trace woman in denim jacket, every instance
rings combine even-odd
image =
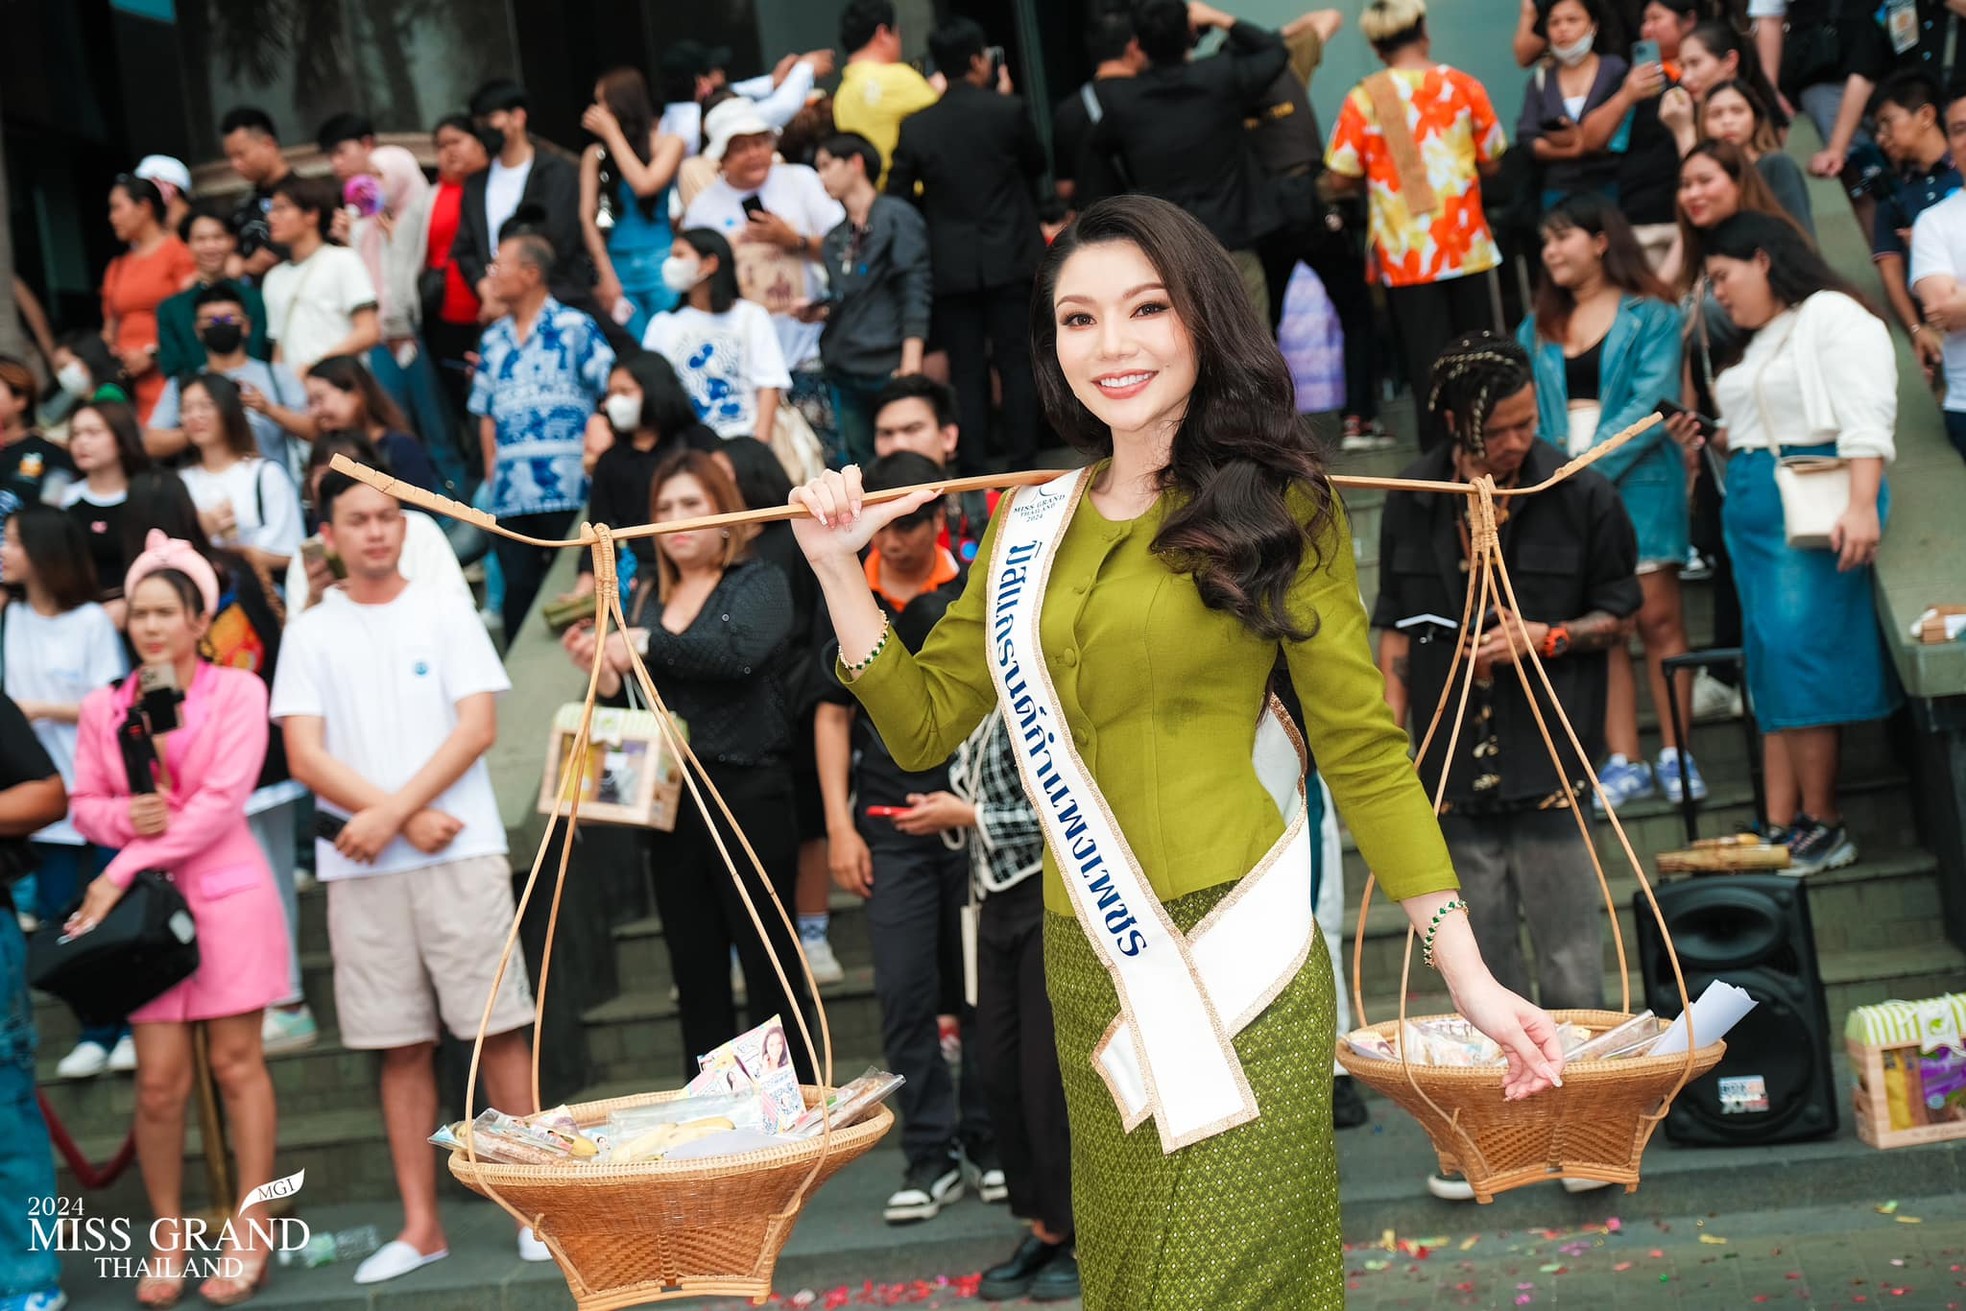
[[[1680,393],[1682,357],[1680,319],[1667,288],[1650,272],[1630,226],[1610,201],[1580,194],[1549,211],[1541,225],[1544,274],[1531,316],[1519,327],[1518,338],[1533,360],[1541,437],[1576,456],[1607,440]],[[1689,521],[1686,480],[1680,451],[1661,422],[1599,460],[1594,467],[1616,484],[1637,531],[1643,604],[1638,616],[1654,707],[1668,704],[1663,660],[1687,650],[1678,574],[1687,557]],[[1662,748],[1655,766],[1648,764],[1639,741],[1635,674],[1628,651],[1612,651],[1605,737],[1610,756],[1599,775],[1613,808],[1659,791],[1677,803],[1684,785],[1696,801],[1707,795],[1704,780],[1674,735],[1669,715],[1659,713]],[[1680,699],[1681,724],[1691,723],[1691,676],[1680,676],[1671,691]]]

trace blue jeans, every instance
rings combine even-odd
[[[874,431],[876,412],[876,398],[889,380],[889,374],[866,375],[827,368],[826,377],[833,393],[836,419],[843,455],[847,462],[868,466],[875,461]]]
[[[25,977],[25,941],[13,915],[0,915],[0,995],[5,997],[5,1017],[0,1022],[0,1299],[18,1297],[56,1287],[61,1273],[54,1253],[35,1249],[29,1221],[30,1199],[50,1199],[56,1195],[56,1178],[49,1134],[36,1100],[34,1008]]]

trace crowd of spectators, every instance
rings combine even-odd
[[[24,926],[99,910],[124,844],[175,835],[248,858],[230,873],[282,908],[254,995],[195,985],[163,1019],[176,1025],[216,995],[259,1007],[225,1030],[238,1104],[258,1116],[252,1061],[317,1039],[293,957],[297,867],[328,884],[342,1042],[383,1051],[383,1107],[400,1167],[436,1115],[429,1050],[443,1028],[470,1035],[511,901],[483,775],[505,680],[489,630],[514,638],[539,603],[554,553],[431,519],[327,468],[339,452],[553,540],[586,516],[619,525],[773,504],[822,465],[861,464],[871,488],[1031,467],[1052,447],[1032,361],[1031,288],[1051,236],[1104,197],[1141,192],[1183,207],[1229,251],[1250,302],[1275,330],[1304,279],[1321,285],[1339,335],[1337,449],[1355,455],[1392,445],[1381,402],[1402,385],[1412,394],[1423,477],[1535,478],[1658,410],[1672,415],[1503,532],[1534,646],[1570,671],[1558,682],[1603,786],[1530,764],[1520,692],[1486,680],[1449,787],[1450,837],[1505,983],[1518,900],[1540,938],[1594,917],[1547,892],[1578,857],[1559,808],[1705,796],[1702,774],[1662,712],[1656,755],[1641,748],[1638,687],[1684,723],[1749,705],[1766,731],[1767,832],[1805,872],[1856,859],[1835,795],[1837,725],[1886,714],[1897,697],[1871,617],[1870,568],[1887,517],[1896,402],[1890,328],[1906,333],[1966,456],[1966,204],[1953,152],[1966,146],[1966,97],[1949,89],[1943,5],[1793,0],[1522,0],[1511,44],[1524,84],[1492,88],[1436,56],[1425,0],[1370,0],[1356,16],[1314,10],[1273,31],[1196,0],[1099,0],[1085,36],[1093,75],[1056,105],[1048,151],[1002,47],[968,18],[940,25],[910,62],[891,0],[849,0],[833,50],[788,53],[766,76],[729,82],[726,52],[677,41],[651,70],[617,66],[596,77],[578,155],[540,136],[520,82],[494,79],[432,129],[433,176],[357,112],[336,113],[314,133],[328,173],[296,170],[269,115],[239,106],[218,127],[236,185],[199,197],[182,162],[152,155],[106,188],[119,254],[102,273],[99,325],[37,329],[40,361],[0,360],[3,685],[76,800],[74,814],[37,829],[12,896]],[[1023,857],[973,858],[976,831],[1014,831],[992,726],[932,771],[902,771],[835,680],[813,587],[784,534],[672,533],[622,554],[631,625],[603,650],[603,692],[628,701],[632,645],[754,842],[822,986],[843,977],[827,939],[828,882],[867,899],[888,1064],[901,1074],[907,1175],[887,1217],[929,1219],[968,1187],[1006,1194],[991,1121],[1018,1114],[1019,1097],[950,1077],[944,1040],[978,1020],[961,993],[960,906]],[[648,845],[690,1053],[730,1037],[742,984],[752,1020],[812,1005],[779,985],[697,815]],[[85,765],[91,724],[126,705],[133,666],[181,664],[188,698],[255,719],[253,760],[196,778],[198,724],[162,805],[121,795]],[[1414,617],[1458,614],[1468,530],[1440,507],[1394,500],[1385,514],[1380,660],[1397,711],[1432,705],[1438,653]],[[966,495],[883,530],[867,555],[867,577],[911,648],[964,586],[991,503]],[[183,1103],[177,1048],[144,1015],[86,1033],[59,1066],[70,1077],[136,1069],[157,1171]],[[1825,550],[1788,543],[1773,471],[1786,455],[1844,458],[1851,492]],[[1870,241],[1886,295],[1875,305],[1834,275],[1816,251],[1810,177],[1839,179]],[[432,1179],[399,1167],[406,1226],[357,1279],[388,1279],[444,1254]],[[1684,577],[1712,576],[1717,641],[1746,649],[1744,673],[1669,678],[1662,662],[1687,650]],[[1007,1184],[1038,1230],[1004,1279],[1025,1289],[1071,1242],[1059,1178]],[[1382,66],[1345,91],[1327,135],[1307,94],[1329,42],[1352,20]],[[523,1110],[525,978],[511,978],[485,1065],[495,1102]],[[1596,1006],[1597,950],[1544,954],[1544,1004]],[[1487,671],[1522,654],[1506,612],[1473,640]],[[1006,1125],[1023,1169],[1051,1127]],[[1016,974],[1029,889],[999,946]],[[1002,999],[971,1052],[1005,1052]],[[203,823],[218,798],[247,817],[240,833]],[[1805,117],[1822,143],[1798,165],[1789,132]],[[563,638],[583,668],[597,653],[579,622]],[[426,896],[473,908],[433,922]]]

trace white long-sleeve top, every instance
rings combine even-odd
[[[1835,443],[1839,457],[1894,459],[1898,362],[1885,324],[1847,294],[1826,290],[1807,297],[1800,305],[1777,316],[1755,333],[1739,363],[1719,374],[1713,389],[1730,450],[1777,448]]]

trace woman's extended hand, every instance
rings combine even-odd
[[[71,936],[79,936],[97,927],[124,895],[124,889],[106,875],[98,875],[90,884],[82,903],[64,924],[64,931]]]
[[[1838,553],[1838,570],[1844,572],[1864,567],[1874,562],[1881,537],[1881,524],[1875,503],[1865,505],[1853,499],[1831,531],[1830,544]]]
[[[1553,1086],[1561,1086],[1562,1052],[1555,1024],[1548,1013],[1498,983],[1484,972],[1483,978],[1466,984],[1456,992],[1455,1001],[1461,1015],[1500,1046],[1508,1064],[1504,1079],[1504,1095],[1507,1100],[1520,1100]]]
[[[797,542],[815,570],[855,559],[879,529],[896,519],[917,512],[939,495],[939,488],[925,488],[905,497],[870,506],[864,504],[861,470],[855,464],[842,471],[829,471],[793,490],[788,503],[805,508],[810,514],[791,520]]]

